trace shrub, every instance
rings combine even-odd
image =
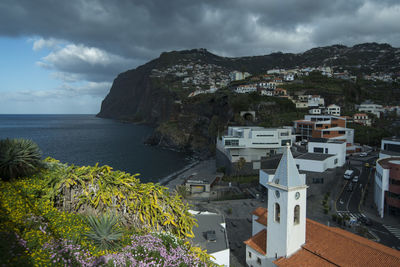
[[[91,215],[87,216],[86,221],[90,229],[85,235],[91,240],[93,241],[96,246],[102,250],[108,250],[117,248],[119,246],[119,242],[122,236],[122,231],[118,227],[118,222],[117,217],[112,213],[103,213],[98,216]]]
[[[0,178],[7,180],[12,178],[16,178],[30,175],[36,172],[41,166],[41,153],[39,148],[36,143],[30,140],[22,139],[5,139],[0,141]]]

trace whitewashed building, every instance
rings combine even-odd
[[[229,127],[227,135],[223,136],[221,140],[217,139],[217,149],[223,153],[231,162],[237,162],[240,158],[244,158],[246,162],[250,162],[261,159],[261,157],[266,157],[277,154],[283,153],[284,148],[287,144],[291,145],[293,140],[290,127],[286,128],[274,128],[252,127]]]
[[[341,110],[340,106],[333,104],[329,105],[328,105],[325,111],[327,113],[325,114],[331,115],[340,116],[341,112]]]
[[[378,104],[370,103],[362,103],[358,108],[359,111],[362,112],[366,112],[371,113],[377,116],[377,118],[380,118],[381,113],[384,112],[383,106]]]

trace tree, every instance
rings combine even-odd
[[[244,166],[245,166],[246,162],[245,158],[242,157],[241,156],[236,164],[236,170],[237,176],[239,175]]]

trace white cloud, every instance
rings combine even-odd
[[[133,67],[134,61],[130,59],[126,59],[120,56],[106,52],[107,51],[94,47],[90,47],[79,44],[68,44],[61,47],[57,46],[46,56],[36,63],[38,66],[56,71],[53,77],[60,78],[61,80],[71,82],[79,80],[94,81],[98,82],[105,81],[111,81],[121,72]]]
[[[56,39],[52,38],[46,39],[41,38],[39,39],[34,39],[33,42],[33,50],[36,51],[40,50],[44,48],[48,48],[53,49],[57,47],[59,45],[63,43],[63,41]]]

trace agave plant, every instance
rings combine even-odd
[[[42,165],[41,157],[41,153],[39,148],[37,144],[30,140],[22,139],[5,139],[0,141],[0,178],[7,180],[12,178],[16,178],[30,175],[37,171]]]
[[[114,214],[110,213],[103,213],[98,216],[92,215],[87,216],[86,220],[90,229],[85,235],[91,240],[92,240],[96,247],[102,250],[107,250],[114,249],[119,247],[119,242],[122,236],[123,232],[118,226],[118,218]]]

